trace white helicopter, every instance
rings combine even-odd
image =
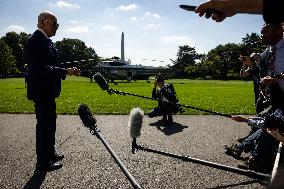
[[[158,75],[156,74],[162,73],[160,74],[166,73],[166,68],[164,67],[144,66],[140,64],[138,65],[131,65],[131,61],[125,61],[124,50],[124,34],[122,31],[121,40],[121,58],[115,59],[106,60],[101,62],[100,61],[96,67],[95,65],[95,71],[100,73],[109,81],[110,79],[113,83],[114,80],[126,80],[128,81],[141,79],[146,80],[151,76]]]

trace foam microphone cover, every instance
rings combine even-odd
[[[94,79],[100,87],[102,90],[108,90],[109,88],[109,86],[106,80],[100,73],[96,73],[93,77]]]
[[[136,138],[140,136],[141,134],[141,129],[143,121],[144,113],[142,109],[138,108],[133,108],[130,113],[129,122],[128,126],[129,126],[130,137],[132,138]]]
[[[93,115],[90,109],[87,105],[83,104],[80,104],[78,108],[78,113],[81,119],[84,126],[88,128],[92,128],[96,127],[96,123],[97,121]]]

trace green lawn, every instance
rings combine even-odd
[[[251,81],[247,82],[241,81],[195,80],[176,79],[166,81],[173,83],[181,104],[188,105],[199,108],[230,114],[255,114],[253,89],[253,85]],[[92,109],[95,114],[128,114],[133,107],[141,107],[146,113],[151,109],[156,106],[157,102],[137,97],[117,95],[110,95],[106,92],[101,90],[96,83],[91,83],[89,79],[80,77],[68,77],[62,83],[62,91],[60,96],[57,100],[57,112],[60,114],[77,114],[77,108],[79,103],[85,103]],[[33,103],[26,98],[26,91],[23,78],[0,79],[0,113],[34,113],[34,108]],[[109,83],[111,88],[126,92],[133,93],[145,96],[151,97],[153,82],[148,83],[144,81],[120,82],[119,80],[117,84]],[[186,110],[183,114],[203,114],[205,113],[187,108],[183,108]]]

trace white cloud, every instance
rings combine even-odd
[[[81,26],[77,26],[71,27],[65,30],[68,32],[77,33],[85,33],[90,31],[88,27],[83,25]]]
[[[75,20],[69,20],[69,23],[74,24],[79,24],[79,22]]]
[[[5,32],[9,32],[13,31],[17,33],[24,32],[25,31],[23,26],[17,25],[10,25],[4,29]]]
[[[139,8],[139,6],[135,4],[131,4],[127,5],[122,5],[116,8],[117,10],[126,11],[132,11],[138,8]]]
[[[162,17],[158,14],[156,13],[151,15],[156,18],[160,18]]]
[[[61,8],[73,9],[77,9],[81,7],[77,4],[73,4],[63,1],[58,1],[55,3],[49,3],[50,6]]]
[[[192,39],[187,36],[166,36],[162,38],[162,42],[165,44],[183,45],[188,44],[193,44]]]
[[[120,28],[118,26],[110,25],[105,25],[100,28],[103,30],[112,31],[116,31]]]
[[[161,25],[159,24],[150,24],[146,25],[146,28],[149,29],[155,29],[160,28]]]
[[[134,17],[134,16],[129,19],[132,21],[136,21],[137,19],[137,17]]]
[[[105,43],[101,45],[105,47],[110,47],[114,45],[109,43]]]
[[[157,13],[145,12],[146,17],[147,16],[150,16],[156,18],[160,18],[162,17],[158,14]]]

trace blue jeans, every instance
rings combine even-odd
[[[241,143],[237,144],[236,148],[243,150],[243,151],[248,152],[253,150],[255,145],[255,141],[257,141],[264,131],[265,130],[260,129],[256,129],[255,132],[251,132],[249,136],[242,141]],[[254,128],[255,130],[255,127]]]
[[[239,144],[237,144],[237,148],[242,150],[246,152],[248,152],[250,151],[252,156],[256,159],[261,162],[264,162],[269,159],[277,146],[278,143],[279,142],[264,130],[262,129],[258,129],[258,130],[245,139]]]

